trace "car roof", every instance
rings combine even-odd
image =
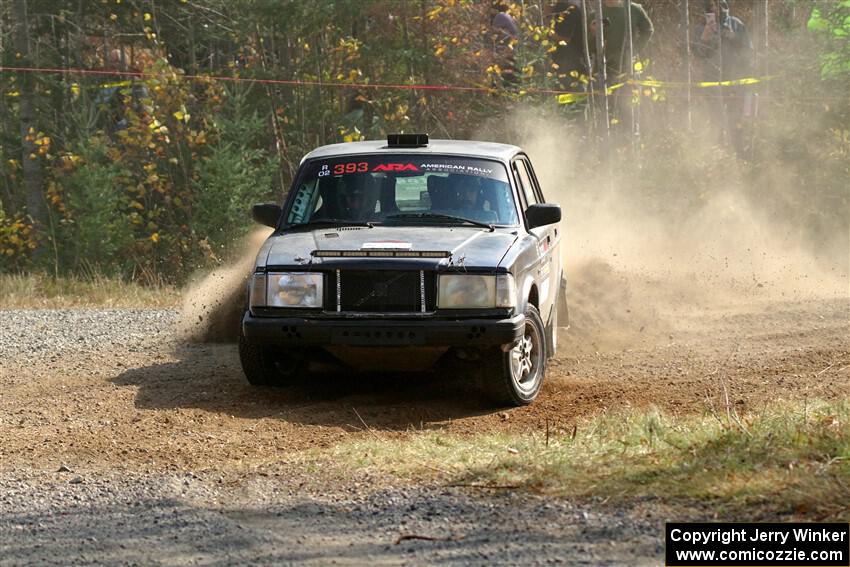
[[[491,142],[480,141],[431,139],[426,147],[388,147],[387,140],[340,143],[322,146],[308,153],[301,161],[318,158],[327,158],[361,154],[426,154],[451,155],[486,158],[507,161],[522,150],[518,146]]]

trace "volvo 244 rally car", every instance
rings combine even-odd
[[[241,324],[239,351],[243,369],[251,385],[275,385],[309,369],[309,363],[329,357],[355,367],[381,368],[401,352],[405,362],[457,361],[478,370],[485,390],[500,404],[527,405],[537,396],[544,378],[548,358],[556,352],[558,324],[567,324],[560,246],[560,206],[546,202],[528,156],[517,146],[475,141],[431,140],[420,134],[388,135],[388,140],[335,144],[318,148],[304,157],[283,208],[275,204],[254,205],[254,219],[275,229],[259,251],[248,289],[248,307]]]

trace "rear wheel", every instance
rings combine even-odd
[[[241,365],[244,373],[249,383],[254,386],[282,386],[288,384],[305,366],[303,358],[298,357],[295,353],[273,349],[267,346],[258,344],[252,342],[240,332],[238,347]]]
[[[492,362],[484,366],[483,388],[495,402],[501,405],[509,405],[520,406],[529,404],[535,399],[541,387],[545,375],[546,355],[546,333],[539,313],[536,307],[529,305],[525,312],[526,321],[523,335],[511,349],[505,352],[500,349],[497,356],[490,358]]]

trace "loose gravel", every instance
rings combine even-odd
[[[215,474],[115,475],[77,476],[73,473],[7,473],[0,476],[0,565],[151,565],[236,564],[273,565],[289,564],[498,565],[625,565],[658,564],[662,553],[662,518],[639,516],[636,511],[551,501],[507,492],[500,496],[484,496],[442,487],[400,487],[356,494],[312,490],[283,479],[257,476],[225,480]]]
[[[0,310],[0,360],[24,357],[31,360],[70,353],[96,353],[115,344],[131,349],[159,344],[174,333],[172,329],[180,314],[175,310],[143,309],[45,309],[41,310]]]

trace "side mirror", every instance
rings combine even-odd
[[[561,218],[561,209],[559,205],[550,203],[543,203],[541,204],[532,204],[527,208],[525,212],[529,230],[531,229],[560,222]]]
[[[282,209],[279,205],[272,203],[265,203],[261,204],[255,204],[252,208],[252,217],[258,223],[269,227],[276,228],[279,219],[282,213]]]

